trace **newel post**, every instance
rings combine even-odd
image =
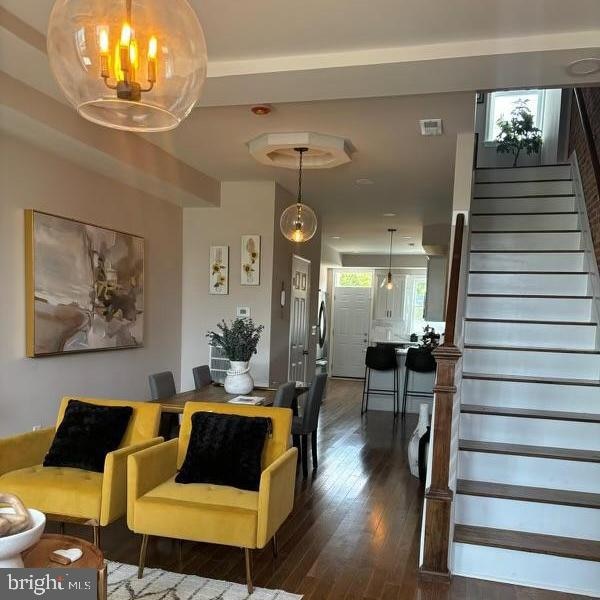
[[[423,552],[423,561],[420,568],[421,576],[449,579],[448,559],[450,544],[450,524],[453,493],[449,486],[454,396],[457,390],[455,380],[458,363],[462,355],[460,349],[452,344],[442,344],[434,352],[437,364],[437,371],[434,389],[434,401],[435,411],[432,435],[433,440],[431,470],[431,482],[425,493],[425,510]]]

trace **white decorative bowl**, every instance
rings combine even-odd
[[[43,533],[46,521],[45,514],[35,509],[27,509],[33,521],[33,525],[31,528],[16,534],[3,537],[0,537],[0,568],[23,568],[24,565],[20,554],[38,542]],[[0,508],[0,513],[14,513],[12,508]]]

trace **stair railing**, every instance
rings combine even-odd
[[[437,364],[431,431],[431,460],[429,465],[428,484],[425,493],[424,516],[421,550],[420,575],[427,579],[448,580],[450,576],[449,557],[453,532],[453,501],[456,476],[455,468],[458,449],[458,425],[460,397],[459,392],[462,375],[462,330],[464,294],[467,276],[467,249],[465,229],[465,214],[459,213],[456,218],[446,310],[446,325],[444,341],[434,352]]]
[[[600,161],[596,145],[594,139],[590,120],[581,88],[574,88],[574,94],[581,122],[582,127],[588,150],[596,182],[596,186],[600,193]]]

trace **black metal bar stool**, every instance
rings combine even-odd
[[[410,371],[422,373],[434,372],[436,369],[436,361],[430,350],[426,348],[421,347],[417,348],[409,348],[406,355],[405,366],[405,371],[402,406],[402,418],[404,418],[406,413],[406,405],[408,396],[423,398],[433,398],[433,392],[426,392],[418,390],[414,390],[408,389],[409,375]]]
[[[394,417],[398,414],[399,404],[399,395],[398,364],[396,350],[395,346],[387,345],[381,345],[367,348],[365,363],[365,379],[361,407],[361,415],[368,411],[369,395],[372,391],[380,395],[389,395],[393,396],[394,404]],[[391,371],[393,375],[393,391],[388,389],[372,388],[370,382],[372,370],[379,371]]]

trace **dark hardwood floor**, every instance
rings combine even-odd
[[[329,383],[327,398],[322,410],[319,434],[319,468],[307,481],[298,475],[294,512],[279,532],[279,556],[274,560],[270,547],[254,553],[255,584],[261,587],[278,588],[304,595],[305,600],[451,600],[463,599],[484,600],[567,600],[577,596],[457,577],[449,584],[420,583],[417,572],[423,490],[418,481],[409,475],[406,459],[407,440],[417,420],[414,415],[409,416],[404,427],[400,420],[395,426],[391,413],[372,411],[361,420],[360,407],[361,382],[334,380]],[[150,542],[147,566],[244,583],[244,560],[242,551],[234,548],[184,542],[180,565],[177,542],[166,539],[155,539]],[[123,521],[102,530],[101,545],[108,559],[137,565],[140,537],[128,531]],[[67,525],[67,533],[89,537],[91,533],[72,525]]]

